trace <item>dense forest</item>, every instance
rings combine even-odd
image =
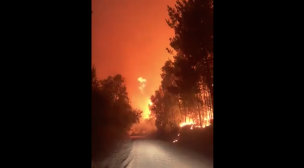
[[[213,120],[213,0],[177,0],[174,7],[167,6],[169,17],[166,21],[169,27],[173,29],[175,33],[174,37],[170,38],[170,47],[165,49],[174,57],[166,61],[161,69],[163,71],[160,75],[162,79],[160,86],[151,97],[152,106],[150,106],[151,115],[150,117],[155,119],[155,124],[158,130],[164,130],[169,131],[183,123],[191,122],[198,124],[201,128],[211,124]]]

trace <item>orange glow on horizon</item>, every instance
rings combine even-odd
[[[121,74],[126,80],[127,91],[133,107],[143,110],[143,118],[148,118],[149,114],[149,99],[160,84],[161,80],[160,73],[165,61],[172,57],[166,50],[170,43],[169,38],[174,36],[174,30],[169,27],[165,20],[169,18],[167,10],[167,5],[173,6],[177,0],[164,0],[160,1],[148,0],[143,1],[129,0],[122,0],[118,3],[114,0],[92,0],[92,65],[96,66],[97,79],[105,79],[110,75]],[[140,77],[147,79],[142,94],[138,79]]]

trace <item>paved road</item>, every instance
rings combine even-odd
[[[213,163],[201,156],[191,152],[177,147],[172,144],[160,141],[136,137],[133,143],[133,148],[130,154],[129,153],[129,157],[130,163],[125,167],[130,168],[213,168]]]

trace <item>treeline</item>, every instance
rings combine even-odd
[[[110,76],[107,78],[102,80],[98,80],[96,76],[96,69],[93,67],[91,71],[92,75],[91,79],[92,89],[91,97],[92,129],[92,159],[103,152],[107,151],[112,144],[115,143],[115,140],[119,140],[126,136],[131,127],[133,123],[138,123],[142,113],[140,110],[132,108],[125,83],[125,79],[120,75]]]
[[[152,104],[150,107],[151,113],[151,117],[155,118],[155,124],[158,129],[167,130],[173,129],[183,122],[190,119],[202,126],[209,125],[213,117],[213,0],[177,0],[174,7],[168,6],[169,19],[166,21],[169,27],[173,29],[175,33],[174,37],[170,38],[170,48],[166,48],[168,52],[173,55],[173,60],[167,60],[162,68],[161,76],[162,80],[158,90],[151,97]]]

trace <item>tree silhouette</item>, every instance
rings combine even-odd
[[[107,78],[102,80],[98,80],[96,76],[96,70],[93,66],[92,71],[92,94],[91,92],[92,97],[91,101],[92,113],[92,157],[94,158],[99,155],[103,152],[107,150],[109,146],[117,140],[120,138],[118,137],[126,133],[131,128],[132,124],[138,123],[141,116],[142,111],[131,107],[125,83],[125,79],[120,75],[110,76]]]
[[[161,75],[162,79],[160,87],[151,97],[153,104],[150,108],[152,113],[156,116],[155,124],[159,129],[167,126],[171,127],[172,123],[176,123],[188,117],[192,119],[201,125],[206,124],[205,120],[212,117],[209,116],[213,106],[213,0],[177,0],[175,6],[173,7],[168,6],[169,19],[165,22],[174,30],[175,34],[170,40],[170,44],[171,48],[166,48],[169,53],[173,55],[173,60],[167,60],[162,68]]]
[[[175,36],[172,38],[170,38],[170,46],[175,50],[177,54],[176,58],[177,62],[181,60],[179,59],[187,60],[189,66],[183,66],[183,64],[177,64],[181,71],[189,74],[190,72],[188,68],[190,67],[194,69],[202,78],[201,79],[207,86],[211,95],[212,103],[213,106],[213,0],[177,0],[175,6],[173,7],[168,6],[168,10],[169,18],[166,22],[175,32]],[[172,53],[172,50],[168,49],[169,53]]]

